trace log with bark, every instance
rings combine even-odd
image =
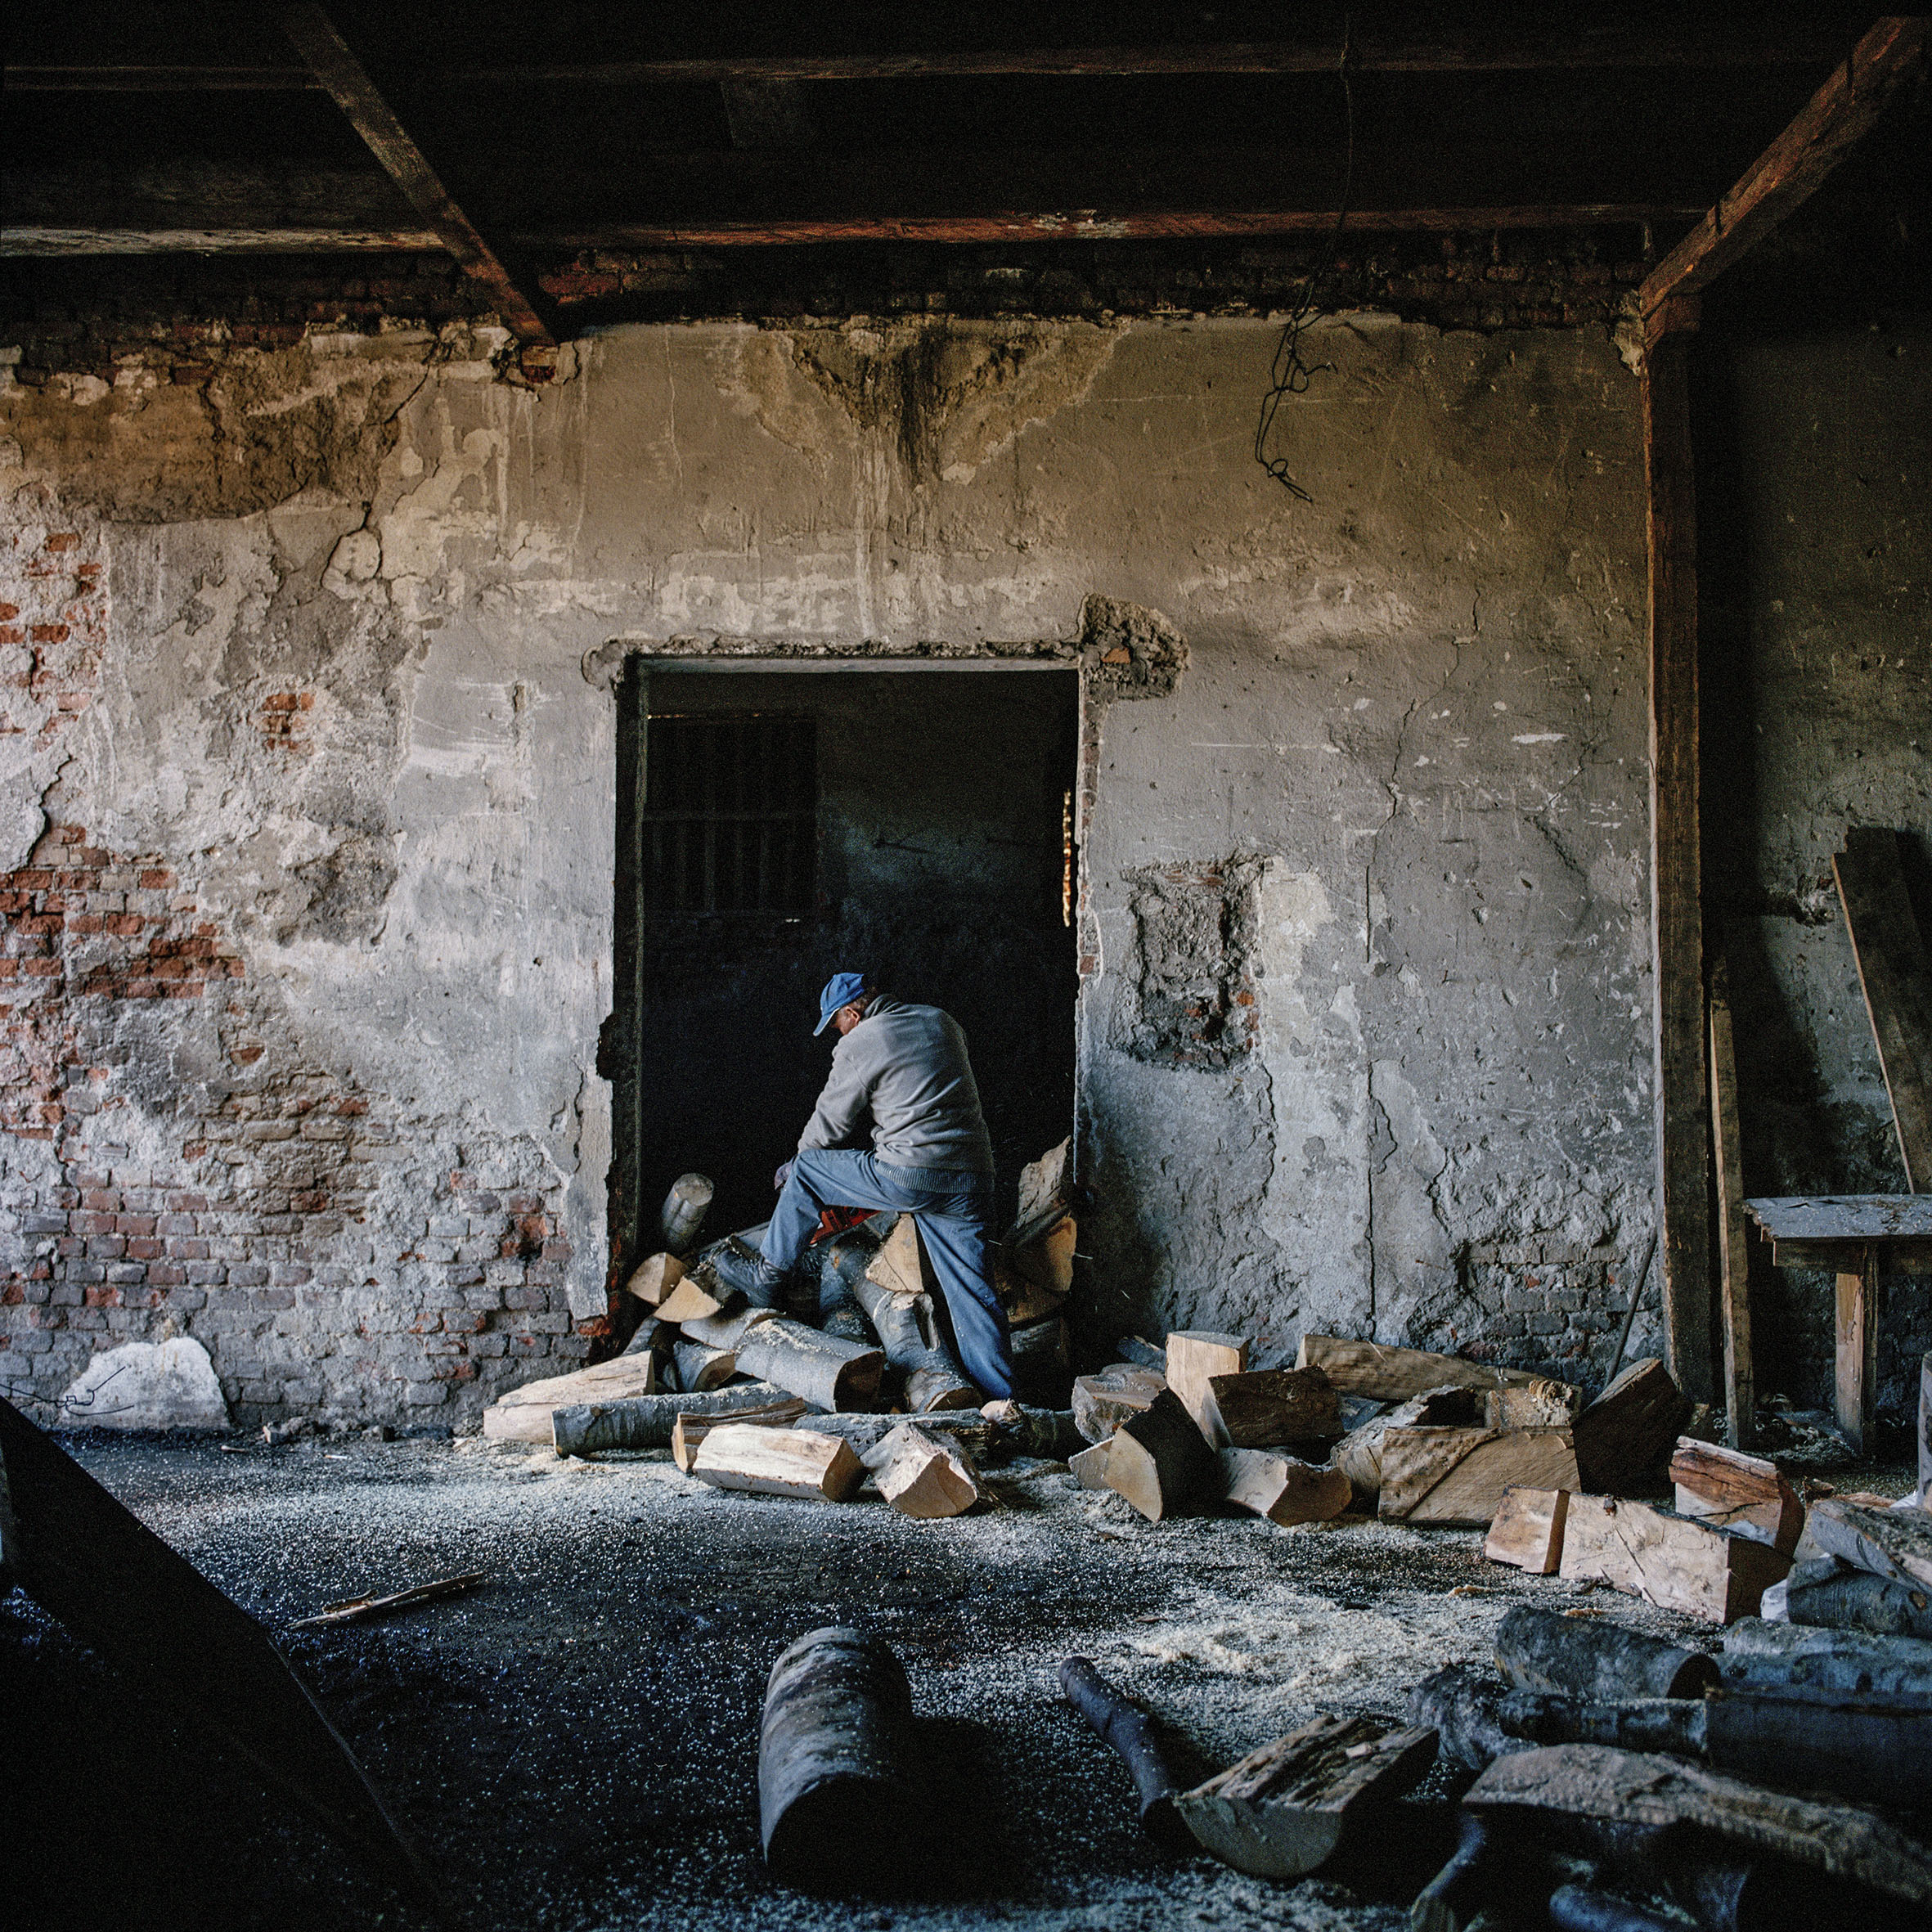
[[[711,1348],[693,1340],[677,1342],[672,1350],[680,1390],[690,1393],[707,1393],[726,1385],[737,1373],[736,1357],[734,1350]]]
[[[668,1448],[677,1418],[681,1414],[726,1415],[735,1410],[762,1409],[785,1400],[787,1392],[770,1383],[753,1382],[733,1385],[712,1393],[699,1395],[667,1394],[618,1402],[573,1404],[546,1412],[553,1445],[558,1455],[586,1456],[613,1451]]]
[[[1063,1661],[1058,1674],[1063,1692],[1100,1737],[1124,1759],[1134,1786],[1140,1823],[1150,1835],[1171,1849],[1193,1849],[1193,1838],[1175,1808],[1178,1787],[1147,1714],[1101,1674],[1089,1659],[1075,1656]]]
[[[807,1413],[807,1406],[801,1399],[791,1398],[759,1409],[734,1411],[726,1417],[705,1416],[687,1412],[680,1414],[673,1425],[670,1445],[674,1463],[683,1473],[690,1474],[698,1451],[708,1432],[726,1422],[788,1429]]]
[[[1175,1799],[1176,1809],[1200,1845],[1224,1863],[1254,1876],[1280,1879],[1298,1878],[1326,1863],[1345,1844],[1386,1826],[1386,1808],[1426,1777],[1436,1755],[1434,1732],[1422,1728],[1395,1728],[1371,1719],[1323,1714],[1251,1753],[1231,1768]]]
[[[1248,1449],[1225,1449],[1219,1452],[1225,1498],[1229,1503],[1283,1526],[1316,1521],[1330,1521],[1349,1509],[1353,1492],[1346,1475],[1332,1467],[1319,1467],[1287,1455]]]
[[[1419,1427],[1469,1427],[1480,1421],[1480,1395],[1459,1386],[1423,1392],[1395,1407],[1382,1409],[1349,1431],[1335,1447],[1332,1460],[1350,1477],[1357,1508],[1374,1512],[1382,1485],[1382,1445],[1389,1431]]]
[[[646,1258],[631,1274],[626,1283],[627,1292],[654,1310],[683,1279],[685,1271],[684,1262],[670,1253],[658,1253]]]
[[[844,1341],[783,1318],[749,1328],[736,1345],[740,1371],[772,1383],[829,1413],[868,1409],[876,1399],[885,1359],[880,1349]]]
[[[1166,1386],[1163,1376],[1151,1370],[1125,1363],[1114,1364],[1096,1373],[1076,1377],[1072,1389],[1072,1411],[1080,1432],[1090,1442],[1104,1441],[1130,1416],[1143,1413]]]
[[[667,1249],[678,1256],[688,1255],[695,1247],[715,1193],[712,1183],[703,1175],[694,1172],[681,1176],[672,1184],[660,1212],[660,1233]]]
[[[1152,1342],[1136,1334],[1118,1338],[1113,1345],[1112,1353],[1117,1360],[1126,1364],[1151,1369],[1165,1378],[1166,1367],[1165,1344]]]
[[[919,1521],[955,1517],[977,1505],[982,1493],[969,1458],[956,1443],[944,1442],[910,1422],[903,1422],[864,1458],[883,1498],[898,1513]]]
[[[1485,1527],[1493,1521],[1507,1490],[1515,1485],[1573,1491],[1579,1482],[1571,1433],[1568,1429],[1529,1429],[1501,1431],[1485,1429],[1415,1427],[1388,1429],[1382,1436],[1378,1514],[1385,1520],[1402,1520],[1426,1526]]]
[[[1792,1624],[1751,1619],[1741,1620],[1727,1631],[1720,1664],[1725,1683],[1735,1686],[1790,1686],[1852,1694],[1919,1697],[1932,1708],[1932,1641],[1878,1635],[1859,1630],[1810,1629]]]
[[[1149,1521],[1157,1522],[1175,1516],[1200,1512],[1220,1498],[1221,1474],[1219,1459],[1173,1391],[1162,1391],[1143,1413],[1124,1422],[1112,1439],[1107,1471],[1107,1485]]]
[[[1409,1919],[1410,1932],[1465,1932],[1475,1925],[1499,1886],[1500,1868],[1506,1862],[1511,1878],[1521,1883],[1521,1865],[1517,1860],[1502,1861],[1480,1819],[1464,1812],[1459,1820],[1460,1838],[1457,1851],[1421,1892],[1412,1905]]]
[[[707,1433],[693,1460],[690,1475],[714,1487],[748,1494],[833,1503],[846,1502],[865,1480],[865,1466],[843,1440],[798,1427],[775,1428],[722,1420]]]
[[[1862,1630],[1885,1636],[1932,1639],[1932,1593],[1893,1581],[1831,1557],[1798,1563],[1783,1582],[1767,1588],[1762,1602],[1763,1617],[1799,1625]]]
[[[713,1349],[735,1350],[739,1340],[748,1329],[765,1322],[780,1319],[778,1310],[766,1308],[744,1306],[708,1317],[690,1319],[677,1325],[682,1337]]]
[[[1828,1496],[1812,1503],[1798,1548],[1799,1556],[1808,1560],[1830,1556],[1916,1591],[1932,1591],[1932,1515],[1919,1508],[1881,1508]]]
[[[1660,1359],[1647,1358],[1629,1364],[1577,1418],[1574,1436],[1583,1481],[1590,1489],[1621,1494],[1650,1491],[1660,1487],[1662,1471],[1691,1414],[1692,1407]]]
[[[1166,1338],[1166,1383],[1211,1444],[1215,1440],[1208,1411],[1210,1377],[1238,1375],[1247,1369],[1249,1340],[1237,1335],[1202,1331],[1172,1331]]]
[[[910,1690],[900,1662],[882,1641],[849,1628],[827,1628],[802,1635],[777,1659],[768,1679],[761,1729],[758,1779],[762,1846],[767,1866],[781,1882],[816,1891],[861,1889],[904,1876],[923,1836],[923,1808],[917,1781]]]
[[[1343,1436],[1337,1395],[1321,1369],[1256,1370],[1208,1376],[1202,1422],[1210,1442],[1218,1448],[1253,1449],[1335,1441]]]
[[[1917,1495],[1919,1507],[1932,1512],[1932,1352],[1922,1357],[1917,1413]]]
[[[1490,1823],[1508,1820],[1541,1835],[1566,1822],[1662,1832],[1718,1840],[1743,1858],[1772,1858],[1923,1910],[1932,1909],[1932,1852],[1868,1810],[1786,1795],[1705,1768],[1656,1754],[1632,1753],[1599,1746],[1566,1745],[1513,1752],[1497,1758],[1467,1794],[1463,1804]],[[1856,1922],[1860,1902],[1848,1894],[1839,1900],[1844,1922]]]
[[[1682,1921],[1638,1906],[1615,1893],[1572,1882],[1556,1888],[1547,1903],[1549,1921],[1557,1932],[1678,1932]]]
[[[1764,1542],[1788,1556],[1794,1552],[1806,1516],[1805,1506],[1772,1462],[1687,1437],[1679,1438],[1669,1466],[1679,1515],[1693,1516]]]
[[[884,1352],[886,1361],[904,1377],[906,1408],[915,1413],[978,1408],[985,1397],[965,1376],[934,1319],[931,1301],[923,1294],[907,1296],[887,1289],[869,1273],[857,1274],[850,1287]],[[901,1224],[910,1225],[910,1217],[905,1217]]]
[[[1305,1335],[1298,1347],[1297,1367],[1320,1366],[1338,1392],[1400,1404],[1433,1390],[1453,1386],[1485,1390],[1525,1386],[1548,1379],[1530,1373],[1429,1352],[1320,1335]]]
[[[1067,1322],[1057,1314],[1043,1320],[1010,1329],[1015,1386],[1020,1395],[1031,1404],[1055,1407],[1068,1398],[1071,1382],[1071,1341]]]
[[[935,1412],[919,1416],[918,1427],[937,1440],[960,1446],[978,1466],[1020,1458],[1063,1460],[1085,1442],[1072,1426],[1071,1412],[1029,1409],[1016,1403],[991,1403],[980,1409]],[[817,1431],[839,1436],[863,1456],[908,1418],[902,1414],[861,1413],[811,1416],[804,1425]]]
[[[542,1378],[508,1391],[485,1409],[482,1419],[483,1435],[487,1440],[546,1443],[551,1440],[550,1414],[556,1409],[577,1404],[629,1400],[652,1396],[658,1388],[657,1359],[649,1348],[635,1355],[628,1353],[566,1375]]]
[[[1484,1554],[1488,1560],[1517,1567],[1532,1575],[1555,1575],[1560,1566],[1569,1491],[1512,1485],[1504,1494],[1485,1539]]]
[[[1535,1606],[1520,1606],[1506,1613],[1493,1638],[1496,1667],[1511,1687],[1557,1693],[1598,1703],[1638,1698],[1690,1699],[1720,1683],[1719,1666],[1709,1655],[1597,1618],[1574,1618]]]
[[[1613,1497],[1574,1495],[1567,1508],[1561,1574],[1566,1579],[1600,1581],[1664,1608],[1719,1624],[1759,1613],[1764,1590],[1787,1575],[1791,1560],[1764,1543],[1636,1502]]]

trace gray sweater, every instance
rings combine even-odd
[[[869,1112],[874,1156],[888,1165],[991,1175],[995,1162],[963,1031],[950,1016],[936,1007],[904,1004],[878,996],[867,1008],[865,1018],[834,1046],[829,1076],[798,1145],[802,1150],[849,1146]]]

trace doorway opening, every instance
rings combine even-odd
[[[998,1162],[1002,1215],[1011,1213],[1019,1168],[1067,1136],[1073,1121],[1076,959],[1071,820],[1078,744],[1078,672],[967,664],[905,667],[665,667],[636,661],[619,685],[616,999],[608,1072],[616,1087],[612,1220],[625,1268],[654,1246],[657,1206],[677,1175],[696,1169],[716,1184],[708,1232],[755,1225],[771,1212],[773,1170],[792,1153],[827,1072],[834,1035],[813,1037],[820,989],[837,970],[866,971],[893,997],[944,1007],[964,1028]]]

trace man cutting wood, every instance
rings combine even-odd
[[[962,1367],[990,1398],[1010,1398],[1015,1391],[1009,1324],[992,1282],[989,1258],[994,1198],[994,1157],[962,1029],[941,1009],[888,999],[858,973],[836,973],[823,989],[817,1035],[834,1026],[839,1034],[829,1077],[792,1160],[779,1170],[780,1197],[756,1259],[715,1252],[712,1264],[721,1278],[760,1306],[782,1305],[786,1283],[829,1206],[908,1212],[915,1218],[946,1305]],[[869,1120],[871,1151],[853,1145]]]

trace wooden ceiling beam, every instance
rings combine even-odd
[[[458,205],[320,5],[304,2],[286,7],[281,16],[285,31],[323,88],[329,92],[384,170],[467,276],[488,290],[504,322],[537,357],[524,357],[532,372],[544,366],[541,352],[555,349],[555,339],[549,323],[516,285],[498,256]]]
[[[1638,290],[1638,307],[1647,318],[1661,316],[1674,299],[1696,295],[1774,231],[1782,220],[1811,196],[1907,87],[1925,71],[1928,20],[1921,17],[1885,17],[1873,25],[1801,112],[1738,182],[1655,269]]]

